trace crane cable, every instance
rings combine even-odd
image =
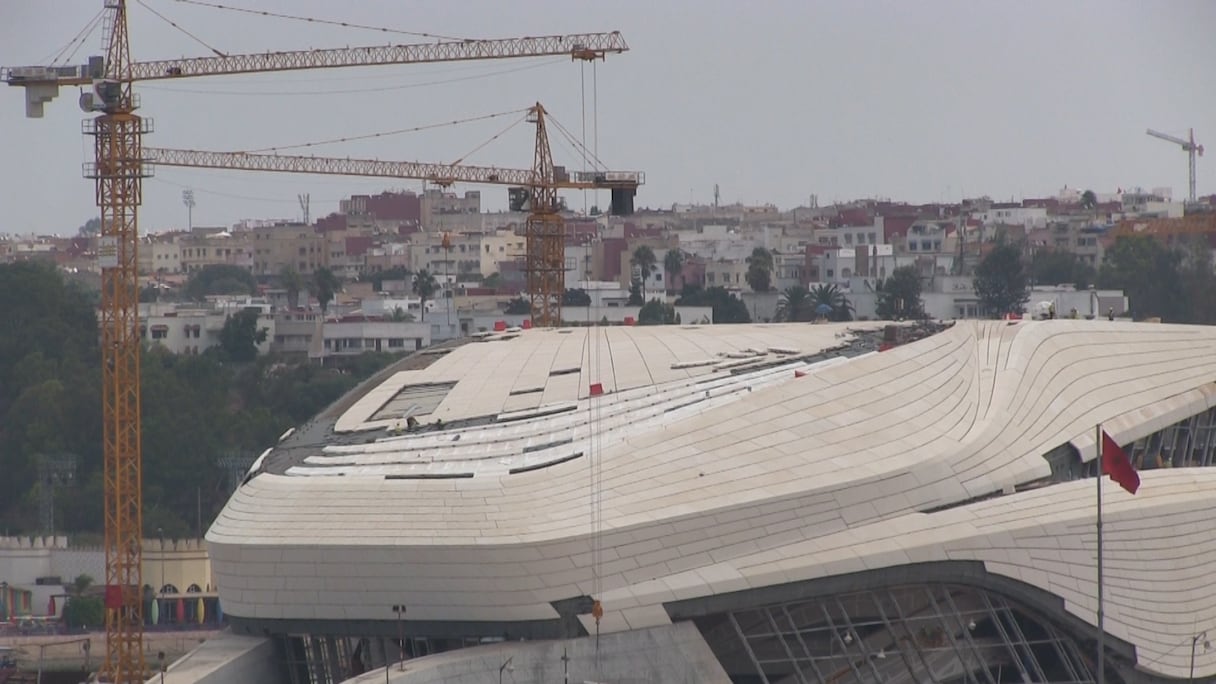
[[[601,593],[601,577],[602,551],[601,544],[602,522],[602,466],[601,405],[603,393],[594,396],[588,391],[588,442],[590,550],[592,614],[595,625],[595,649],[598,667],[600,624],[603,613],[603,606],[599,597]],[[601,342],[602,328],[596,321],[589,332],[595,337],[594,346],[588,343],[589,368],[593,370],[595,380],[602,382],[602,357]]]
[[[73,58],[76,53],[96,28],[101,21],[105,12],[105,8],[103,8],[66,44],[49,58],[45,58],[39,61],[45,63],[49,62],[53,66],[59,63],[61,59],[65,62]],[[67,52],[71,49],[70,53]]]
[[[400,129],[308,142],[289,145],[242,150],[239,152],[246,153],[275,153],[286,150],[301,149],[339,143],[356,141],[390,136],[427,130],[487,120],[513,114],[519,114],[529,111],[526,109],[518,109],[445,122],[441,122]]]
[[[581,170],[585,177],[587,171],[586,136],[586,91],[585,82],[586,62],[580,62],[580,95],[581,117],[582,163],[582,168]],[[582,191],[582,197],[584,205],[584,216],[589,215],[587,191],[585,187]]]
[[[592,81],[593,85],[592,92],[593,142],[593,149],[592,156],[598,160],[598,77],[597,62],[592,61]],[[597,186],[594,190],[595,207],[598,209],[600,214],[604,213],[603,208],[600,203],[600,190]]]
[[[493,136],[458,158],[449,165],[454,166],[461,164],[466,158],[482,149],[505,134],[516,126],[528,119],[526,112],[525,115],[516,120]],[[524,111],[530,113],[530,109]]]
[[[207,43],[197,36],[151,7],[142,0],[136,0],[139,4],[158,18],[213,52],[217,56],[222,58],[228,56],[213,46]]]
[[[435,38],[452,41],[463,41],[471,39],[444,35],[421,32],[415,32],[333,20],[328,20],[296,15],[292,15],[259,10],[255,10],[196,0],[177,0],[175,2],[223,10],[251,14],[272,18],[276,18],[359,29],[426,38]]]
[[[576,148],[582,147],[585,151],[585,146],[581,146],[576,137],[559,121],[551,115],[547,115],[547,120]],[[594,154],[589,151],[585,152],[598,170],[608,170],[608,167]]]

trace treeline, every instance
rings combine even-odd
[[[1158,319],[1166,323],[1216,325],[1216,272],[1213,268],[1212,248],[1204,236],[1165,241],[1146,235],[1119,236],[1106,250],[1102,262],[1095,269],[1074,254],[1062,250],[1042,249],[1025,258],[1025,246],[1000,240],[978,265],[975,274],[975,289],[982,310],[995,317],[1010,311],[1021,311],[1034,285],[1073,285],[1079,292],[1092,288],[1123,291],[1128,300],[1127,316],[1135,320]]]
[[[205,530],[228,496],[228,472],[221,464],[225,456],[253,457],[274,443],[285,430],[308,419],[394,358],[390,355],[370,353],[317,366],[304,359],[263,356],[247,362],[237,360],[222,346],[197,356],[176,356],[154,345],[145,348],[142,363],[142,433],[144,530],[151,537],[159,527],[167,537],[195,535],[199,522]],[[97,295],[67,281],[52,267],[29,263],[0,265],[0,310],[7,320],[0,328],[0,533],[39,533],[39,513],[39,461],[64,456],[75,457],[75,477],[57,485],[55,496],[55,533],[100,533],[102,529],[102,432],[100,351],[98,342]]]

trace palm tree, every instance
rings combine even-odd
[[[300,291],[304,289],[306,284],[301,274],[289,265],[281,270],[279,277],[282,287],[286,290],[289,308],[293,309],[299,306],[298,299]]]
[[[850,321],[854,310],[852,305],[836,285],[820,284],[811,289],[809,293],[812,303],[813,310],[817,313],[823,311],[827,317],[834,321]]]
[[[667,287],[668,291],[677,291],[673,286],[675,276],[679,274],[682,288],[684,281],[682,272],[686,259],[685,255],[679,248],[668,250],[664,258],[664,268],[667,278]]]
[[[652,274],[657,261],[656,257],[653,251],[649,246],[644,245],[636,248],[633,253],[630,260],[630,264],[639,271],[641,283],[641,293],[644,300],[646,296],[646,284],[650,275]]]
[[[777,308],[775,314],[775,320],[779,322],[792,322],[812,320],[814,315],[814,306],[807,289],[800,285],[794,285],[785,289],[779,297]]]
[[[428,270],[424,269],[417,273],[413,282],[412,287],[413,292],[421,299],[421,320],[425,320],[425,303],[432,298],[438,289],[438,284],[434,276]]]

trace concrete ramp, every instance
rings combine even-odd
[[[599,684],[730,684],[730,680],[692,622],[683,622],[646,629],[599,636],[598,654],[595,636],[576,639],[526,642],[506,642],[451,651],[406,661],[402,672],[395,663],[389,666],[388,681],[394,684],[483,684],[537,682],[593,682]],[[381,668],[347,680],[342,684],[373,684],[386,681],[385,670]],[[568,667],[568,680],[562,679]]]
[[[178,684],[286,684],[286,680],[272,641],[264,638],[234,635],[226,633],[207,641],[168,667],[165,680]],[[149,684],[158,684],[161,680],[159,674],[149,680]]]

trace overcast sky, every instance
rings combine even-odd
[[[1110,192],[1121,186],[1171,186],[1177,199],[1186,195],[1185,153],[1144,133],[1147,126],[1183,136],[1189,126],[1216,151],[1216,1],[1163,2],[1104,0],[1000,2],[950,1],[582,0],[354,0],[221,0],[224,4],[450,36],[492,38],[620,29],[632,50],[597,65],[598,107],[591,107],[593,71],[561,58],[300,72],[139,84],[143,115],[156,121],[147,146],[245,150],[367,134],[516,110],[540,100],[576,137],[582,137],[581,87],[586,86],[587,142],[611,168],[646,171],[638,206],[668,207],[674,202],[709,202],[718,183],[722,202],[805,204],[813,192],[822,203],[869,196],[920,202],[984,195],[1002,199],[1053,194],[1066,185]],[[71,232],[96,212],[91,182],[81,178],[80,164],[92,159],[74,89],[47,105],[45,119],[25,119],[21,90],[0,89],[0,232]],[[334,210],[345,195],[421,186],[414,182],[161,168],[145,185],[141,230],[156,232],[185,226],[181,189],[194,188],[194,225],[227,225],[243,218],[300,217],[297,194],[310,193],[314,218]],[[408,42],[422,39],[241,14],[168,0],[142,0],[205,42],[227,53]],[[98,13],[102,0],[0,0],[0,65],[44,64]],[[513,119],[501,116],[481,122],[312,149],[318,155],[452,162],[501,131]],[[138,2],[130,3],[132,55],[138,60],[210,54],[207,48],[165,23]],[[523,123],[466,159],[471,163],[527,168],[531,161],[531,130]],[[1210,156],[1199,161],[1199,193],[1216,193],[1216,165]],[[505,208],[506,188],[482,187],[484,206]],[[557,161],[578,169],[583,163],[570,146],[554,142]],[[95,32],[73,62],[100,51],[100,32]]]

